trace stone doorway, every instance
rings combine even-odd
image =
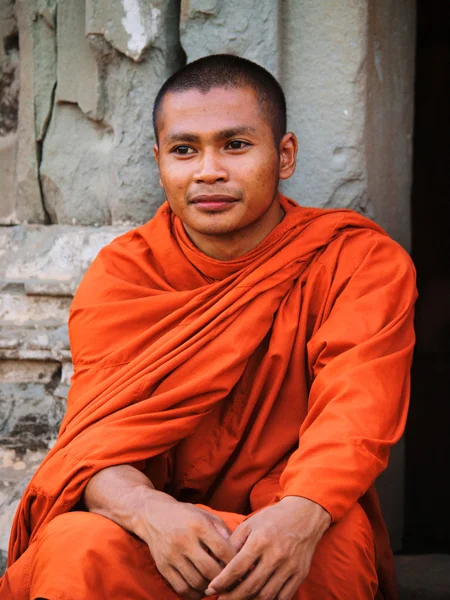
[[[448,139],[449,134],[450,78],[450,3],[446,0],[419,0],[417,4],[418,15],[417,26],[414,150],[412,202],[412,254],[417,268],[419,293],[416,316],[417,342],[414,361],[411,406],[406,438],[406,479],[404,551],[416,553],[450,553],[450,489],[447,482],[450,456],[450,271],[450,181],[449,177],[450,155]]]

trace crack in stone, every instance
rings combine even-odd
[[[51,213],[47,207],[45,197],[41,175],[41,166],[42,162],[44,145],[55,106],[55,101],[57,82],[57,76],[55,70],[55,81],[52,88],[50,103],[50,107],[43,123],[42,128],[42,134],[39,139],[36,140],[37,177],[42,207],[45,218],[45,225],[52,224],[52,220]],[[57,10],[55,10],[54,21],[52,24],[52,28],[56,31],[57,23]],[[57,59],[58,51],[57,42],[55,36],[55,64],[57,64]],[[41,14],[40,16],[45,20],[47,25],[50,26],[45,15]]]
[[[45,383],[45,388],[48,393],[53,393],[59,385],[61,383],[62,377],[62,364],[60,363],[58,368],[52,376],[50,381],[46,385]]]
[[[55,98],[57,82],[55,81],[52,91],[51,96],[50,109],[44,125],[44,129],[41,140],[36,140],[37,154],[37,176],[39,187],[43,211],[44,211],[46,224],[51,224],[52,222],[51,215],[46,203],[41,174],[41,168],[43,153],[43,148],[46,137],[55,106]]]

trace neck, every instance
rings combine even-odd
[[[243,228],[238,230],[220,235],[209,235],[200,233],[184,225],[185,230],[191,240],[199,250],[208,256],[217,260],[224,261],[230,261],[238,258],[242,256],[253,249],[266,238],[273,229],[280,223],[284,216],[284,212],[279,202],[277,194],[268,211],[261,216],[258,220]]]

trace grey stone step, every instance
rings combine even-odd
[[[424,554],[422,555],[398,555],[395,558],[399,591],[399,600],[450,600],[450,554]]]

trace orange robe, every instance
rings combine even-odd
[[[9,550],[9,568],[0,583],[0,598],[120,598],[160,600],[175,597],[156,571],[144,544],[111,522],[96,515],[74,512],[88,481],[97,471],[112,465],[131,463],[146,472],[156,486],[182,501],[202,503],[219,512],[233,528],[249,513],[288,495],[304,496],[324,506],[334,522],[319,544],[309,577],[300,589],[298,598],[369,598],[376,594],[395,599],[395,586],[389,542],[372,483],[387,464],[391,445],[399,439],[405,426],[409,395],[409,372],[414,341],[412,308],[416,297],[414,269],[407,254],[376,225],[352,211],[303,208],[280,195],[285,218],[255,249],[235,260],[224,263],[208,257],[195,248],[166,203],[149,223],[114,240],[100,252],[77,291],[71,310],[70,335],[75,370],[65,415],[57,442],[29,484],[15,516]],[[361,580],[351,592],[347,574],[361,573]],[[89,568],[81,564],[89,556]]]

